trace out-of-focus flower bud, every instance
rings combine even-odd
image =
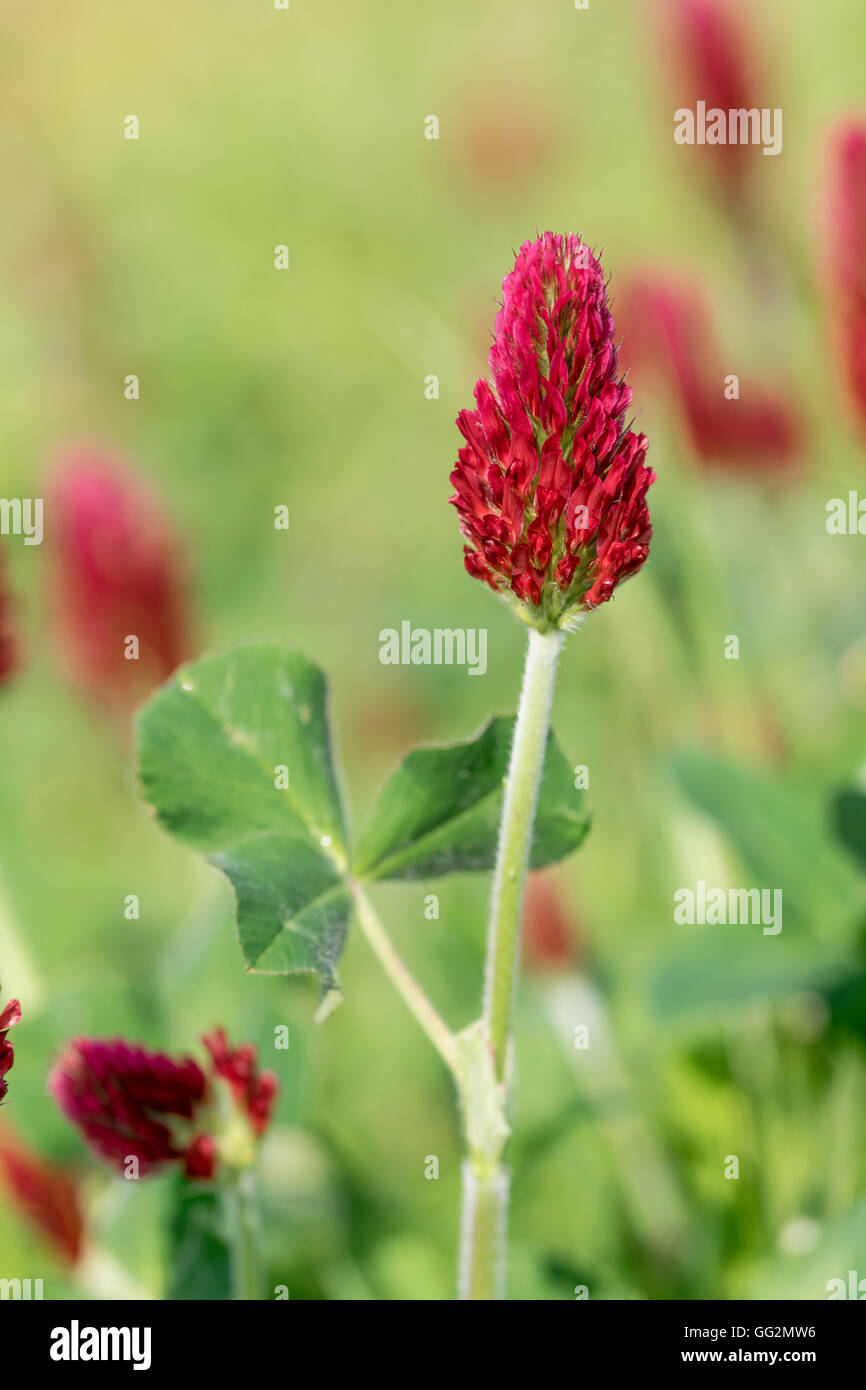
[[[826,209],[822,258],[830,293],[832,318],[841,370],[853,410],[866,439],[866,120],[844,122],[831,136],[829,157],[830,185]]]
[[[100,456],[81,451],[64,459],[47,489],[48,536],[53,552],[53,603],[62,653],[72,680],[103,705],[128,708],[164,680],[190,654],[187,606],[180,546],[155,496],[128,470]]]
[[[13,675],[18,665],[18,648],[12,613],[12,601],[6,580],[4,556],[0,550],[0,686],[7,682]]]
[[[669,0],[662,14],[662,39],[672,60],[671,89],[673,110],[687,109],[697,113],[699,102],[709,111],[733,112],[768,107],[767,97],[761,98],[760,60],[754,30],[740,7],[728,0]],[[750,144],[727,140],[723,143],[701,143],[692,150],[696,161],[706,170],[728,211],[738,215],[743,210],[751,170],[762,163],[759,150]]]
[[[737,384],[737,396],[731,394],[707,307],[698,290],[666,277],[648,274],[635,278],[622,295],[619,305],[624,332],[622,354],[636,374],[645,400],[648,382],[654,376],[672,396],[681,414],[691,446],[703,463],[721,470],[748,473],[785,472],[797,462],[802,438],[802,422],[794,401],[785,390],[751,382]]]
[[[527,882],[523,930],[523,949],[527,968],[533,972],[576,968],[579,954],[579,940],[572,916],[567,910],[553,879],[549,874],[536,872],[529,875]]]
[[[82,1251],[84,1223],[76,1185],[58,1166],[47,1163],[29,1149],[6,1122],[0,1127],[0,1181],[15,1208],[46,1238],[62,1260],[70,1264],[77,1263]]]

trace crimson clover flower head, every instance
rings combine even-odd
[[[6,1096],[8,1088],[5,1077],[13,1065],[14,1057],[13,1045],[8,1041],[7,1034],[9,1029],[20,1021],[21,1015],[21,1009],[18,999],[12,999],[0,1013],[0,1102]]]
[[[208,1096],[204,1072],[191,1057],[178,1062],[162,1053],[155,1053],[120,1039],[110,1040],[79,1038],[71,1040],[53,1067],[48,1086],[62,1112],[77,1126],[91,1151],[122,1170],[129,1157],[136,1157],[140,1177],[164,1164],[183,1159],[191,1137],[184,1134]]]
[[[523,621],[542,630],[573,627],[582,615],[610,599],[617,584],[636,572],[648,557],[651,529],[645,493],[656,476],[645,464],[647,441],[625,423],[632,392],[619,373],[613,323],[600,262],[579,236],[548,233],[522,246],[506,279],[489,356],[491,380],[479,379],[475,389],[476,410],[462,410],[456,423],[466,442],[451,477],[465,545],[465,569],[508,599]]]
[[[74,1039],[64,1050],[52,1071],[48,1086],[61,1110],[76,1126],[93,1152],[123,1172],[130,1157],[137,1159],[139,1177],[176,1162],[191,1179],[212,1179],[222,1159],[231,1166],[246,1166],[255,1156],[255,1144],[269,1124],[276,1095],[276,1080],[271,1073],[258,1074],[255,1069],[255,1049],[248,1044],[232,1052],[221,1029],[217,1031],[226,1059],[242,1058],[245,1069],[242,1093],[237,1087],[235,1073],[216,1061],[208,1039],[204,1039],[215,1061],[210,1076],[190,1057],[177,1060],[122,1040]],[[221,1088],[229,1092],[228,1108],[217,1105]],[[250,1139],[238,1147],[238,1122]],[[227,1138],[230,1127],[234,1133],[230,1143]]]

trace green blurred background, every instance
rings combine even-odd
[[[689,455],[666,394],[635,399],[658,479],[649,496],[656,535],[648,567],[567,644],[553,721],[568,759],[589,768],[594,827],[583,850],[551,875],[575,936],[573,972],[525,978],[518,1011],[510,1298],[568,1300],[582,1283],[594,1298],[825,1298],[828,1279],[866,1272],[864,878],[834,829],[833,800],[863,763],[866,674],[862,536],[827,536],[825,502],[862,483],[866,454],[843,407],[820,298],[818,220],[825,134],[839,113],[865,104],[866,22],[860,0],[771,0],[759,17],[774,76],[767,105],[784,107],[784,153],[761,162],[759,195],[780,280],[771,306],[759,304],[731,223],[677,159],[664,64],[647,4],[560,0],[405,3],[294,0],[286,13],[264,0],[33,3],[0,5],[0,160],[7,213],[0,228],[3,495],[33,496],[63,449],[82,440],[126,459],[160,494],[187,546],[199,648],[276,637],[319,661],[332,675],[336,727],[355,825],[397,757],[413,742],[467,737],[489,712],[514,709],[524,640],[504,607],[465,574],[447,477],[460,441],[453,422],[482,370],[499,287],[518,243],[545,228],[579,231],[603,251],[616,312],[617,281],[647,264],[690,270],[707,288],[730,367],[793,378],[810,432],[801,471],[781,483],[702,470]],[[261,1158],[270,1274],[297,1299],[446,1299],[453,1296],[461,1149],[449,1078],[356,932],[341,964],[346,1003],[319,1028],[309,986],[242,974],[227,883],[161,832],[137,797],[130,749],[61,677],[45,608],[51,534],[40,549],[5,541],[27,664],[0,699],[0,978],[23,1005],[6,1114],[31,1147],[80,1176],[93,1244],[111,1256],[100,1291],[120,1293],[127,1278],[159,1297],[169,1286],[164,1225],[169,1179],[128,1185],[97,1167],[44,1090],[57,1046],[73,1034],[120,1035],[183,1052],[214,1022],[258,1043],[282,1084],[276,1123]],[[464,878],[378,890],[376,901],[395,941],[451,1024],[462,1027],[478,1012],[487,882]],[[783,888],[784,931],[674,926],[673,891],[696,882]],[[381,666],[378,633],[406,619],[416,626],[488,628],[488,674],[481,680],[458,668]],[[47,1298],[80,1288],[6,1201],[0,1211],[0,1271],[45,1277]],[[590,1008],[611,1049],[576,1053],[569,1034]],[[273,1052],[277,1024],[290,1024],[291,1050]],[[439,920],[424,919],[424,894],[440,892]],[[291,507],[290,532],[273,530],[276,505]],[[141,896],[141,921],[123,919],[128,893]],[[141,400],[123,399],[126,374],[140,375]],[[274,246],[289,245],[290,270],[274,270]],[[140,140],[122,138],[127,114],[140,117]],[[726,635],[739,636],[739,661],[723,658]],[[439,1156],[439,1181],[425,1180],[425,1156]],[[726,1155],[739,1156],[739,1180],[724,1179]],[[439,140],[423,138],[428,114],[440,118]],[[424,398],[427,375],[439,376],[439,399]]]

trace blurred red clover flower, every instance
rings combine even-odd
[[[757,100],[758,79],[754,35],[742,12],[727,0],[670,0],[664,15],[664,42],[675,63],[674,108],[696,109],[698,101],[704,102],[707,110],[736,111],[759,109],[767,104]],[[757,152],[748,145],[734,142],[701,146],[699,152],[731,211],[738,212],[742,207],[746,183]]]
[[[97,454],[80,450],[63,460],[49,487],[50,540],[54,551],[54,605],[61,644],[71,679],[102,703],[125,706],[165,679],[189,653],[187,604],[179,544],[156,497],[130,471]],[[129,638],[138,639],[137,660],[130,655]]]
[[[787,471],[797,461],[802,439],[802,423],[793,399],[783,390],[749,382],[742,398],[726,398],[726,376],[707,307],[697,289],[668,278],[649,273],[635,277],[622,296],[620,307],[630,368],[636,367],[641,388],[644,392],[644,372],[664,381],[681,412],[691,446],[703,463],[730,471],[771,473]]]
[[[523,931],[523,944],[527,968],[535,973],[576,969],[581,952],[580,943],[573,921],[553,878],[545,873],[533,872],[527,878]]]
[[[6,583],[2,553],[0,551],[0,686],[8,681],[13,674],[18,664],[17,644],[12,617],[12,601]]]
[[[18,1211],[46,1237],[57,1253],[68,1264],[75,1264],[82,1253],[84,1224],[76,1186],[61,1168],[45,1162],[28,1148],[12,1131],[7,1123],[0,1127],[0,1180]]]
[[[12,1044],[7,1039],[8,1030],[20,1021],[21,1015],[21,1008],[17,999],[12,999],[0,1013],[0,1102],[4,1099],[8,1090],[8,1085],[5,1078],[14,1063],[14,1052]]]
[[[108,1041],[80,1038],[69,1043],[52,1070],[48,1086],[60,1108],[81,1132],[92,1151],[122,1171],[130,1158],[136,1158],[140,1177],[164,1165],[178,1162],[189,1178],[208,1179],[215,1175],[221,1157],[233,1167],[237,1149],[229,1151],[224,1141],[228,1128],[214,1103],[221,1089],[229,1103],[230,1125],[240,1125],[249,1135],[259,1139],[270,1123],[277,1090],[274,1074],[256,1072],[256,1050],[250,1043],[232,1051],[221,1028],[202,1039],[214,1062],[208,1076],[191,1057],[176,1061],[162,1053],[153,1053],[119,1039]],[[244,1147],[251,1161],[255,1149],[252,1141]]]
[[[580,615],[609,600],[617,584],[637,571],[648,557],[651,529],[645,493],[656,475],[644,464],[647,440],[629,430],[624,419],[632,394],[618,372],[613,323],[599,261],[578,236],[547,233],[521,247],[513,269],[503,282],[503,301],[496,320],[489,360],[492,382],[481,378],[475,387],[476,410],[462,410],[456,423],[466,441],[450,479],[464,537],[466,570],[509,599],[524,622],[543,631],[572,626]]]
[[[852,407],[866,438],[866,120],[844,122],[833,134],[830,144],[830,187],[826,213],[825,244],[825,265],[830,284],[831,308],[840,362]]]

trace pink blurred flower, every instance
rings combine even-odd
[[[704,463],[731,471],[774,473],[788,470],[797,461],[802,439],[802,421],[792,397],[782,389],[741,381],[741,398],[727,399],[724,393],[729,368],[723,363],[705,300],[695,288],[665,277],[649,274],[634,278],[624,292],[618,306],[624,330],[623,353],[646,392],[645,378],[655,377],[666,385],[681,413],[692,448]]]
[[[4,1099],[8,1090],[8,1085],[5,1078],[14,1063],[14,1051],[13,1046],[7,1039],[8,1030],[19,1022],[21,1017],[21,1008],[17,999],[12,999],[0,1013],[0,1102]]]
[[[84,1222],[76,1186],[59,1167],[47,1163],[25,1146],[7,1123],[0,1126],[0,1181],[17,1210],[46,1237],[62,1260],[70,1264],[76,1263],[82,1253]]]
[[[254,1137],[260,1138],[270,1123],[277,1090],[275,1074],[256,1071],[256,1050],[250,1043],[231,1050],[222,1028],[203,1038],[213,1063],[209,1076],[189,1057],[178,1060],[120,1040],[76,1039],[66,1046],[51,1072],[48,1086],[61,1110],[76,1126],[93,1152],[122,1171],[130,1157],[136,1158],[140,1177],[173,1162],[181,1165],[189,1178],[207,1179],[215,1174],[219,1157],[219,1116],[212,1105],[214,1090],[226,1085],[235,1110],[244,1116]]]
[[[768,101],[762,97],[754,29],[744,11],[728,0],[668,0],[664,13],[664,43],[673,60],[673,110],[684,108],[695,110],[699,101],[704,101],[707,110],[714,108],[725,111],[767,107]],[[733,212],[742,206],[749,175],[760,152],[747,144],[731,143],[695,147],[696,160],[711,173],[723,198]]]
[[[17,642],[12,620],[12,602],[6,582],[5,569],[5,562],[2,551],[0,551],[0,686],[8,681],[13,674],[18,664]]]
[[[850,401],[861,428],[866,435],[866,119],[842,123],[831,135],[829,153],[830,184],[825,217],[823,260],[831,298],[831,311],[840,364]]]
[[[526,965],[530,971],[539,972],[575,968],[580,951],[577,930],[552,877],[548,874],[535,872],[528,876],[524,911],[523,946]]]
[[[656,475],[644,464],[647,441],[627,428],[624,417],[632,396],[618,370],[613,324],[600,263],[579,237],[544,233],[537,241],[524,243],[503,286],[503,302],[496,321],[489,362],[492,381],[478,380],[475,390],[476,410],[462,410],[456,422],[466,442],[451,477],[465,546],[465,569],[531,611],[526,620],[538,626],[559,626],[609,600],[616,585],[637,571],[648,556],[651,529],[645,493]]]
[[[54,607],[62,650],[71,679],[102,703],[127,707],[168,677],[189,654],[188,616],[180,546],[155,496],[130,471],[100,455],[79,451],[65,458],[48,487],[49,538],[54,552]],[[126,655],[127,638],[138,638],[138,660]]]

